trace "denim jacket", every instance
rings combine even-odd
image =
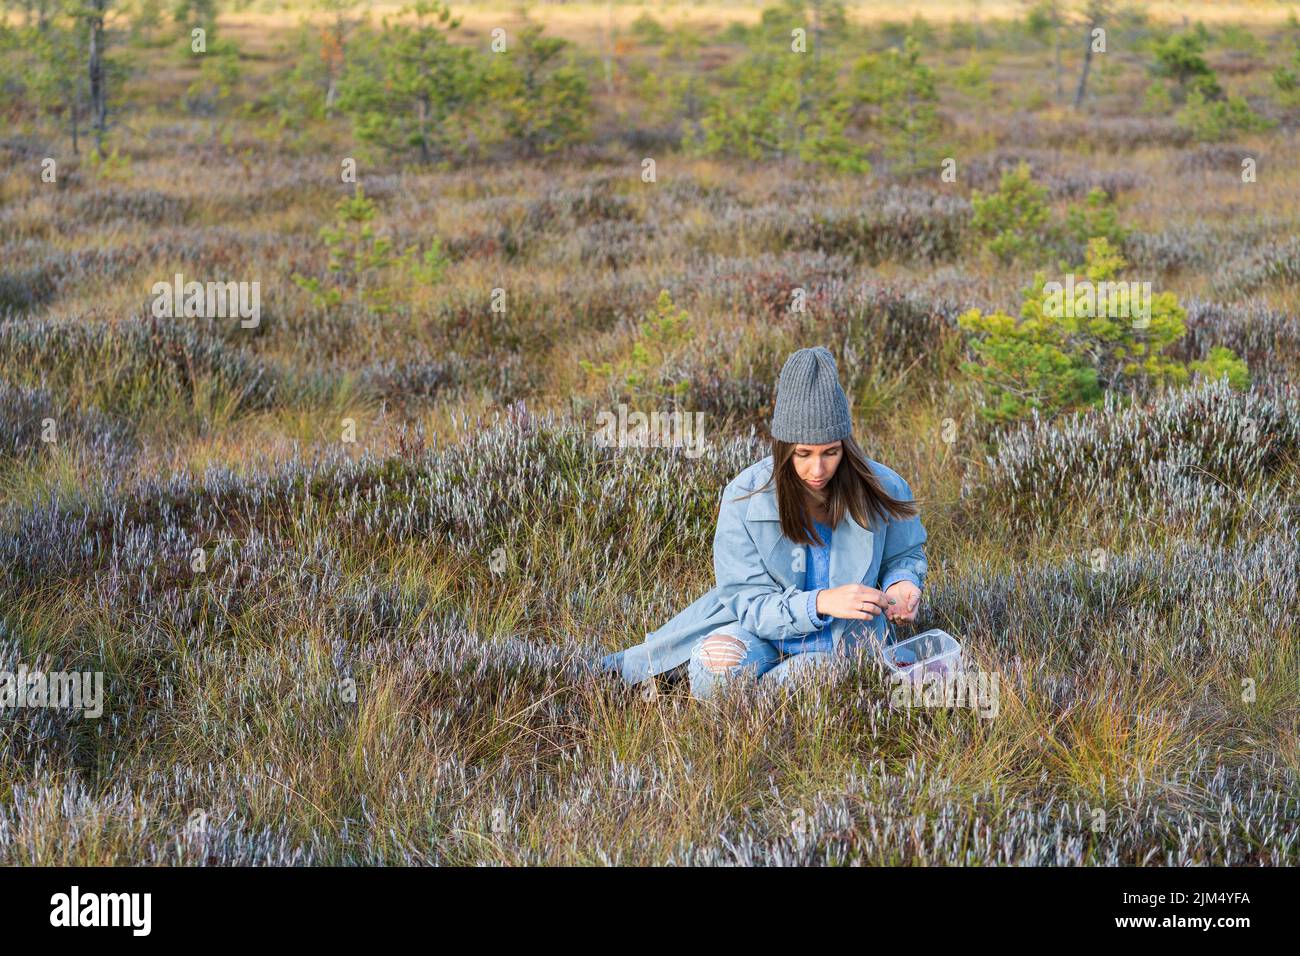
[[[770,456],[745,469],[724,489],[713,545],[716,585],[639,644],[603,658],[602,665],[621,674],[628,683],[637,683],[687,661],[696,642],[705,636],[737,626],[764,640],[783,640],[817,631],[817,625],[809,616],[802,547],[781,532],[774,484],[755,494],[743,497],[768,482],[773,467]],[[859,582],[882,590],[903,579],[923,587],[927,566],[924,550],[926,534],[919,517],[903,520],[872,519],[868,528],[863,528],[847,513],[831,538],[830,587]],[[830,625],[835,648],[845,640],[860,641],[863,624],[884,642],[885,618],[879,614],[870,622],[837,619]],[[890,495],[903,501],[913,498],[906,482],[892,470],[874,461],[868,463]],[[857,625],[851,635],[844,634],[849,625]]]

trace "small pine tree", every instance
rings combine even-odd
[[[214,39],[209,38],[206,51],[200,58],[199,76],[191,83],[186,92],[186,106],[190,111],[198,113],[214,113],[232,98],[241,78],[240,51],[234,40],[222,37]]]
[[[1152,295],[1140,325],[1133,315],[1097,307],[1103,291],[1109,292],[1126,263],[1105,237],[1090,240],[1085,263],[1077,269],[1087,281],[1074,286],[1073,298],[1064,283],[1049,289],[1045,273],[1038,273],[1032,286],[1026,289],[1018,319],[1000,311],[986,314],[975,308],[958,317],[959,327],[973,335],[969,342],[972,358],[961,367],[984,394],[983,416],[997,422],[1015,421],[1036,409],[1048,414],[1097,402],[1106,391],[1185,383],[1193,372],[1212,377],[1227,375],[1235,388],[1249,380],[1245,365],[1230,349],[1214,348],[1206,361],[1183,364],[1168,352],[1184,336],[1186,312],[1171,291]]]
[[[542,25],[530,23],[523,29],[506,54],[494,57],[488,80],[493,106],[499,115],[505,135],[521,144],[526,154],[537,155],[553,152],[581,142],[588,134],[591,101],[587,76],[566,54],[568,42],[562,39],[544,36]]]
[[[935,158],[935,138],[938,132],[937,91],[933,72],[920,61],[920,43],[909,35],[901,48],[892,48],[883,54],[871,55],[860,60],[854,71],[859,100],[874,109],[874,124],[881,134],[886,155],[899,169],[910,170],[931,165]]]
[[[391,294],[382,277],[397,261],[390,238],[375,235],[373,223],[378,211],[375,202],[364,194],[364,189],[358,185],[355,193],[339,200],[335,206],[335,225],[321,227],[319,234],[324,241],[329,253],[328,270],[335,280],[328,285],[316,278],[293,274],[293,282],[312,294],[317,307],[336,308],[351,299],[381,315],[391,307]]]
[[[835,69],[828,61],[793,52],[760,50],[745,57],[728,72],[726,89],[709,101],[700,124],[702,135],[700,147],[704,153],[758,160],[797,157],[803,161],[847,172],[862,173],[871,169],[864,149],[847,135],[851,102],[839,86]]]
[[[1272,75],[1276,101],[1281,106],[1288,108],[1300,105],[1300,50],[1296,50],[1289,62],[1277,68]]]
[[[1094,186],[1089,192],[1082,206],[1072,206],[1067,210],[1063,239],[1078,255],[1094,238],[1104,238],[1114,247],[1121,248],[1131,231],[1120,224],[1117,211],[1106,190]]]
[[[639,91],[647,116],[664,123],[679,122],[682,127],[683,146],[688,149],[697,148],[702,136],[700,123],[706,98],[705,85],[698,68],[702,39],[698,31],[679,27],[664,35],[658,60],[648,65],[640,79]]]
[[[1230,96],[1225,99],[1211,100],[1197,89],[1189,93],[1184,107],[1175,117],[1179,124],[1190,131],[1197,140],[1205,142],[1221,141],[1242,133],[1264,130],[1276,125],[1275,121],[1256,113],[1242,97]]]
[[[663,367],[676,351],[694,337],[689,314],[676,306],[667,290],[661,290],[653,308],[641,321],[629,357],[615,364],[607,362],[598,364],[584,359],[579,360],[580,367],[591,377],[601,382],[622,397],[654,401],[666,399],[676,404],[682,400],[691,385],[687,380],[670,383],[662,382]]]
[[[1176,81],[1180,100],[1196,89],[1207,98],[1215,98],[1222,94],[1216,75],[1204,57],[1205,39],[1195,31],[1170,35],[1154,45],[1155,64],[1152,70],[1156,76]]]
[[[460,24],[441,0],[420,0],[403,11],[414,19],[391,24],[386,21],[365,55],[352,57],[339,85],[339,109],[351,117],[358,139],[398,151],[415,150],[421,162],[429,163],[447,154],[462,138],[457,134],[462,112],[475,102],[482,88],[482,76],[470,49],[451,44],[446,35]]]
[[[440,240],[435,238],[423,252],[413,244],[397,254],[390,238],[376,235],[373,224],[379,209],[359,184],[354,194],[342,198],[335,204],[335,225],[322,227],[319,233],[328,251],[328,271],[333,280],[329,282],[295,273],[291,278],[295,284],[311,294],[314,304],[320,308],[333,309],[350,302],[381,315],[392,311],[396,294],[394,279],[401,274],[423,285],[434,285],[442,281],[448,262]]]
[[[30,109],[35,116],[58,118],[72,140],[74,154],[79,150],[80,124],[84,118],[85,107],[80,90],[85,70],[82,54],[86,40],[83,26],[62,5],[50,4],[39,24],[28,23],[10,30],[0,23],[3,47],[0,51],[0,106],[7,116],[14,117]]]
[[[1045,187],[1033,181],[1028,163],[1021,162],[1016,169],[1007,171],[1001,177],[998,192],[986,195],[977,190],[972,195],[972,229],[987,240],[987,247],[1001,262],[1008,263],[1022,256],[1041,243],[1043,231],[1048,219],[1047,192]]]

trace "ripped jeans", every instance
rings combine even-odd
[[[763,684],[781,684],[825,668],[835,659],[831,650],[812,650],[784,654],[775,643],[760,638],[737,626],[731,626],[704,637],[693,647],[688,666],[688,676],[692,695],[699,699],[708,699],[724,681],[736,676],[762,680]]]

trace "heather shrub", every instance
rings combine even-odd
[[[1226,263],[1214,274],[1213,285],[1219,295],[1248,295],[1264,289],[1272,289],[1282,285],[1293,286],[1300,282],[1300,239],[1293,236],[1282,242],[1262,242],[1255,248],[1235,260]]]
[[[1177,169],[1181,172],[1202,171],[1217,171],[1225,173],[1239,181],[1242,168],[1242,159],[1249,156],[1261,164],[1265,156],[1257,149],[1248,149],[1242,145],[1229,145],[1206,143],[1199,145],[1180,156],[1177,162]]]
[[[1136,230],[1129,234],[1123,246],[1124,255],[1137,269],[1167,275],[1188,270],[1204,268],[1216,258],[1219,237],[1213,227],[1203,222],[1150,232]]]
[[[1287,380],[1300,366],[1300,327],[1288,312],[1270,308],[1258,300],[1229,304],[1193,299],[1187,303],[1186,336],[1172,348],[1175,354],[1187,362],[1206,358],[1215,346],[1228,347],[1248,365],[1252,373],[1270,373]]]
[[[939,377],[948,371],[945,349],[956,336],[956,312],[922,295],[893,286],[865,283],[836,290],[827,309],[819,316],[815,331],[833,342],[842,340],[844,353],[843,371],[849,390],[866,371],[898,375],[914,368],[923,376]]]
[[[624,268],[653,256],[654,242],[661,235],[657,226],[630,221],[603,221],[587,226],[582,226],[572,235],[572,245],[576,246],[576,258],[585,267],[615,270]],[[570,255],[567,245],[550,245],[546,261],[567,261]]]
[[[996,191],[1003,176],[1009,172],[1014,173],[1022,163],[1029,165],[1040,178],[1048,179],[1070,167],[1070,158],[1065,151],[1034,148],[1013,147],[994,149],[972,158],[965,164],[962,173],[964,180],[974,188],[985,192]]]
[[[577,187],[559,186],[547,189],[539,196],[524,203],[506,202],[493,204],[492,213],[499,224],[490,239],[493,249],[508,259],[529,259],[539,254],[564,259],[563,246],[573,241],[575,234],[622,227],[630,229],[641,221],[640,213],[628,197],[615,191],[611,182],[595,179]],[[646,223],[643,228],[650,230],[654,224]]]
[[[1002,176],[1008,172],[1014,172],[1022,162],[1030,164],[1036,181],[1047,189],[1047,196],[1053,200],[1066,199],[1085,199],[1092,190],[1100,190],[1110,199],[1145,184],[1146,177],[1134,169],[1098,169],[1095,165],[1082,162],[1060,149],[1018,148],[996,149],[967,161],[962,170],[961,179],[985,193],[997,190]]]
[[[508,16],[506,49],[483,29],[449,31],[440,3],[383,24],[346,0],[294,31],[271,24],[242,53],[209,33],[205,60],[188,52],[187,26],[212,20],[212,0],[189,1],[159,25],[115,5],[109,35],[133,45],[109,62],[107,143],[90,161],[83,41],[28,1],[0,34],[0,666],[103,671],[105,719],[45,708],[0,708],[0,865],[1293,865],[1300,860],[1296,620],[1300,620],[1300,350],[1285,128],[1250,131],[1231,100],[1206,93],[1209,63],[1256,109],[1292,121],[1276,76],[1300,27],[1261,46],[1217,21],[1213,58],[1202,30],[1144,72],[1167,29],[1114,13],[1084,109],[1068,109],[1083,35],[1042,4],[1032,20],[849,22],[839,1],[778,0],[757,18],[628,15],[545,9],[571,43]],[[790,350],[814,344],[833,350],[863,447],[910,482],[930,536],[920,628],[941,627],[961,639],[969,663],[1001,681],[1001,711],[899,706],[875,662],[853,657],[813,687],[690,700],[679,668],[650,697],[591,670],[598,655],[638,642],[713,585],[711,547],[723,485],[765,455],[777,374]],[[151,284],[179,273],[195,281],[261,281],[261,320],[142,318]],[[698,415],[696,442],[607,440],[620,406]],[[1162,291],[1126,322],[1077,286],[1149,276]],[[938,157],[957,157],[956,182],[941,179]],[[348,157],[365,192],[338,180]],[[1259,161],[1257,184],[1240,179],[1245,157]],[[1076,264],[1071,292],[1049,285]]]
[[[0,274],[0,315],[24,315],[52,299],[58,287],[59,276],[57,268],[37,265],[20,271]]]
[[[837,356],[842,382],[863,422],[891,413],[893,405],[954,371],[960,348],[953,308],[935,304],[928,297],[895,286],[872,281],[853,281],[832,273],[815,280],[778,279],[773,296],[737,313],[742,319],[758,313],[772,316],[768,323],[744,325],[718,336],[709,349],[687,348],[675,364],[684,380],[689,380],[689,409],[704,411],[712,422],[764,429],[770,418],[776,378],[789,351],[802,341],[824,341]],[[803,299],[795,300],[793,288],[803,289]]]
[[[785,216],[791,244],[798,248],[814,249],[837,255],[848,255],[868,263],[892,260],[941,261],[957,257],[964,245],[971,220],[969,202],[924,189],[892,186],[873,194],[857,208],[813,212],[805,218]]]
[[[69,320],[0,322],[0,374],[16,384],[44,387],[77,410],[96,408],[110,416],[128,416],[159,409],[177,400],[190,407],[211,389],[225,394],[234,407],[248,410],[268,408],[275,402],[282,378],[272,367],[192,326],[149,318],[126,320],[111,324]]]
[[[1295,477],[1287,478],[1300,450],[1300,405],[1294,392],[1270,399],[1253,392],[1238,392],[1220,380],[1164,393],[1148,402],[1124,404],[1118,396],[1108,394],[1100,407],[1054,421],[1036,415],[1001,435],[983,476],[969,480],[967,493],[981,500],[1002,502],[1012,523],[1045,534],[1064,521],[1090,520],[1106,530],[1122,529],[1133,534],[1161,533],[1161,525],[1147,526],[1142,519],[1185,522],[1189,533],[1225,535],[1243,521],[1265,521],[1286,515]]]
[[[83,191],[72,192],[61,198],[61,205],[70,220],[87,225],[108,225],[124,220],[153,226],[184,225],[193,205],[190,200],[151,189],[128,189],[114,184]]]
[[[1258,252],[1261,247],[1273,242],[1278,225],[1264,216],[1250,222],[1234,224],[1230,227],[1203,222],[1184,223],[1151,232],[1136,230],[1127,233],[1123,247],[1126,258],[1143,271],[1171,273],[1182,271],[1201,270],[1210,275],[1231,268]]]
[[[998,142],[1013,144],[1020,148],[1077,150],[1084,144],[1087,155],[1109,155],[1122,154],[1149,147],[1180,148],[1193,142],[1190,132],[1170,117],[1136,116],[1069,116],[1050,120],[1034,113],[1019,112],[1008,117],[1000,113],[989,120],[989,126],[996,131]]]
[[[783,254],[771,253],[743,257],[713,256],[697,260],[681,272],[666,276],[663,285],[677,298],[691,297],[697,306],[732,318],[738,326],[756,319],[770,320],[774,328],[803,314],[817,315],[825,308],[834,308],[844,282],[853,270],[853,261],[846,256],[814,251],[791,251]],[[797,313],[801,295],[805,313]]]
[[[17,386],[0,378],[0,464],[29,458],[40,451],[47,434],[52,445],[69,441],[107,448],[124,448],[129,439],[130,423],[110,420],[95,409],[69,409],[46,389]],[[47,422],[53,428],[47,433]]]
[[[376,571],[357,581],[344,572],[344,555],[319,535],[290,549],[255,528],[210,549],[210,576],[189,581],[138,573],[140,561],[179,560],[193,533],[236,515],[257,516],[263,482],[214,475],[198,488],[150,488],[148,501],[171,495],[175,502],[145,523],[120,503],[98,533],[68,532],[108,557],[95,600],[104,612],[133,615],[108,681],[111,699],[126,701],[114,724],[98,723],[87,737],[68,735],[49,711],[22,712],[12,768],[23,782],[0,822],[0,850],[11,860],[35,852],[46,829],[90,830],[129,858],[184,863],[198,850],[221,862],[467,862],[476,856],[452,831],[488,832],[498,810],[520,822],[498,836],[500,850],[519,862],[559,861],[595,851],[611,862],[975,862],[968,838],[981,817],[1001,859],[1075,865],[1106,862],[1283,862],[1295,855],[1294,841],[1259,842],[1247,833],[1246,819],[1292,829],[1294,772],[1252,749],[1240,759],[1264,797],[1229,776],[1187,778],[1186,767],[1215,753],[1187,744],[1221,721],[1232,697],[1205,676],[1247,661],[1265,689],[1290,678],[1283,662],[1271,663],[1262,627],[1241,639],[1224,626],[1238,582],[1259,595],[1250,612],[1261,624],[1295,613],[1295,593],[1276,587],[1278,568],[1294,562],[1295,536],[1273,535],[1257,543],[1119,553],[1101,574],[1074,560],[1011,573],[981,566],[936,579],[933,623],[966,635],[1002,676],[1006,724],[890,708],[881,678],[871,666],[853,662],[823,687],[778,699],[745,693],[707,708],[663,705],[662,731],[697,767],[735,750],[763,755],[738,771],[781,805],[742,821],[709,804],[709,819],[681,843],[645,827],[631,844],[621,833],[629,814],[652,827],[673,809],[662,785],[671,769],[657,747],[605,762],[621,732],[606,722],[626,708],[591,683],[580,662],[596,651],[581,628],[560,628],[547,639],[484,635],[456,615],[437,610],[437,594]],[[539,515],[525,502],[542,486],[554,511],[583,521],[571,541],[631,541],[622,528],[654,528],[668,536],[653,547],[705,558],[719,482],[764,452],[757,443],[738,443],[714,463],[687,464],[680,456],[611,454],[593,461],[582,431],[520,421],[485,431],[414,471],[348,462],[337,480],[317,471],[303,475],[283,512],[304,524],[314,502],[348,503],[350,528],[384,528],[413,507],[467,518],[446,540],[465,553],[477,587],[497,586],[476,556],[498,539],[513,552],[507,572],[538,581],[529,620],[581,614],[597,590],[555,590],[547,575],[570,564],[510,547]],[[802,841],[790,840],[787,802],[807,798],[791,777],[772,777],[776,759],[793,761],[817,738],[831,754],[850,739],[876,741],[871,760],[817,799]],[[978,779],[971,794],[943,779],[951,756],[994,753],[1044,718],[1057,722],[1056,742],[1023,756],[1034,772],[1019,778]],[[75,770],[98,748],[130,741],[147,788],[88,786]],[[1077,832],[1103,792],[1107,804],[1150,806],[1151,815],[1123,820],[1089,843],[1054,835]],[[174,705],[212,730],[218,747],[199,764],[171,736]],[[1093,720],[1129,728],[1127,743],[1089,763],[1076,754]],[[896,835],[938,805],[957,823],[900,854]],[[207,806],[217,822],[195,846],[174,841],[178,807]],[[662,578],[636,586],[658,618],[678,599]],[[643,556],[606,546],[602,580],[615,580]],[[610,787],[633,794],[614,825],[599,810]],[[350,813],[356,838],[345,848],[332,838],[332,813]],[[283,785],[312,796],[285,827]],[[1129,687],[1135,656],[1168,683]],[[340,772],[333,755],[359,750],[369,773]],[[176,635],[192,635],[184,678],[174,671]],[[1146,703],[1127,721],[1118,714],[1117,687]],[[376,479],[396,493],[391,510],[371,511]],[[1278,700],[1263,718],[1285,727],[1295,703]],[[1188,656],[1199,662],[1196,688],[1170,663]],[[86,836],[57,851],[74,860],[94,852]],[[356,682],[356,710],[336,704],[343,680]],[[571,758],[535,745],[559,733]],[[27,656],[11,641],[0,661],[14,667]],[[578,489],[600,494],[604,507],[582,509]],[[944,765],[928,771],[914,758],[919,748]],[[94,828],[96,813],[131,835]],[[535,838],[562,827],[574,843]],[[276,642],[257,639],[260,629],[280,624]],[[156,609],[147,618],[132,609],[142,596]],[[1213,840],[1199,835],[1210,820],[1222,823]],[[435,495],[405,494],[412,480]],[[265,715],[257,722],[240,717],[250,706]],[[58,785],[39,772],[59,767]],[[580,552],[570,566],[591,566]]]
[[[971,208],[964,198],[914,186],[890,185],[864,193],[849,206],[826,201],[821,185],[795,180],[783,183],[781,189],[767,201],[729,203],[705,219],[683,224],[666,220],[659,230],[664,242],[671,240],[687,243],[692,250],[716,257],[734,257],[740,252],[751,255],[778,255],[811,250],[835,257],[847,256],[871,264],[890,259],[905,262],[940,260],[957,256],[963,246]]]
[[[703,590],[718,487],[766,450],[759,440],[727,442],[696,462],[657,450],[594,450],[586,428],[519,416],[471,430],[458,443],[410,457],[293,463],[280,472],[151,482],[99,509],[40,509],[0,543],[0,592],[10,604],[37,583],[96,568],[88,611],[122,623],[106,684],[116,717],[72,734],[65,714],[40,710],[5,715],[14,798],[0,807],[0,859],[125,859],[172,863],[469,863],[480,857],[456,832],[489,833],[502,814],[516,823],[498,834],[495,852],[516,863],[573,861],[715,863],[978,862],[1098,863],[1289,862],[1297,848],[1288,837],[1261,844],[1250,827],[1296,828],[1295,773],[1262,748],[1243,749],[1239,776],[1187,774],[1218,751],[1204,743],[1206,729],[1246,719],[1218,678],[1244,664],[1260,679],[1262,707],[1248,717],[1264,733],[1293,720],[1295,700],[1265,695],[1292,677],[1264,635],[1295,612],[1296,591],[1278,586],[1278,569],[1294,565],[1296,536],[1116,554],[1102,574],[1075,560],[1009,570],[980,566],[936,574],[924,623],[961,633],[1003,681],[1004,722],[894,708],[874,666],[854,661],[824,686],[778,699],[743,693],[700,709],[675,696],[656,709],[655,733],[680,748],[695,782],[723,754],[756,754],[727,771],[774,803],[741,818],[710,802],[677,821],[668,781],[682,770],[657,737],[627,749],[645,718],[584,670],[591,655],[666,619],[688,591]],[[489,614],[457,612],[436,579],[385,562],[377,543],[407,540],[456,560],[465,593],[503,594],[527,580],[531,599],[503,632],[486,633]],[[992,778],[978,768],[1046,720],[1057,728],[1051,742],[1022,755],[1029,773]],[[819,741],[836,784],[816,797],[783,770]],[[1095,804],[1147,808],[1086,841],[1078,837]],[[90,783],[80,770],[105,746],[126,754],[112,783]],[[20,640],[0,640],[0,667],[32,661],[29,641],[45,627],[33,618]],[[1252,629],[1227,628],[1237,587],[1250,588]],[[97,635],[77,630],[61,645],[59,661],[94,652]],[[201,721],[215,741],[198,759],[176,734]],[[210,808],[206,835],[177,840],[188,807]],[[1080,757],[1098,738],[1091,723],[1126,728],[1122,744]],[[853,740],[875,741],[868,763],[851,769],[835,756]],[[953,826],[898,842],[939,806]],[[812,806],[802,839],[790,839],[790,806]],[[187,571],[193,544],[207,543],[208,572]],[[347,814],[353,838],[344,846],[333,836],[332,818]],[[367,541],[374,559],[361,576],[349,571]],[[600,795],[631,793],[611,820]],[[1173,663],[1191,657],[1198,662],[1195,685]],[[355,702],[339,706],[342,681],[356,686]],[[502,571],[489,571],[485,557],[502,548]],[[285,806],[285,785],[312,798]],[[597,567],[600,581],[572,576]]]
[[[440,359],[425,356],[394,358],[377,361],[363,368],[357,377],[361,390],[377,399],[397,405],[431,399],[446,392],[452,385],[462,382],[463,363],[456,361],[458,357],[453,354]]]
[[[695,460],[668,449],[601,449],[593,444],[590,426],[532,418],[526,414],[480,427],[467,437],[471,444],[417,450],[404,457],[324,457],[245,477],[212,471],[201,477],[153,481],[101,505],[28,515],[5,546],[6,574],[29,581],[101,571],[111,577],[100,597],[116,608],[137,608],[179,587],[181,596],[242,603],[245,590],[286,587],[300,598],[310,592],[212,560],[229,587],[192,570],[188,561],[191,547],[204,546],[237,556],[254,533],[264,536],[277,562],[280,542],[319,541],[319,522],[328,521],[338,529],[330,544],[378,552],[403,545],[434,543],[466,573],[465,587],[508,588],[510,581],[532,580],[539,591],[526,616],[538,624],[565,618],[564,577],[574,560],[604,567],[612,580],[686,557],[707,562],[717,488],[765,452],[757,441],[710,440],[711,451]],[[502,547],[509,553],[511,578],[504,579],[477,560]],[[567,514],[579,522],[559,535],[536,537],[535,530]],[[634,546],[612,551],[617,540]],[[309,574],[300,564],[295,578]]]

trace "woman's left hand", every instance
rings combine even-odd
[[[911,623],[915,621],[919,607],[921,592],[919,588],[910,581],[901,580],[890,586],[885,592],[886,596],[897,602],[887,607],[886,616],[890,621],[905,623]]]

